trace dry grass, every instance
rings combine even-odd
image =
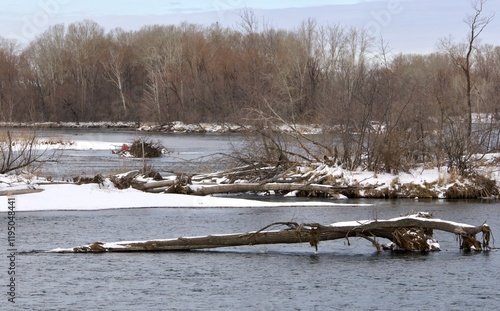
[[[408,183],[401,186],[401,195],[402,197],[413,198],[417,197],[420,198],[438,198],[438,193],[432,190],[432,186],[431,184],[427,184],[423,186],[419,184],[412,184]]]
[[[499,191],[495,181],[491,179],[481,175],[475,175],[469,177],[470,181],[467,183],[456,183],[448,188],[445,193],[446,199],[467,199],[474,198],[498,196],[499,195]]]

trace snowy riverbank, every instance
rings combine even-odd
[[[162,193],[148,193],[132,188],[118,190],[108,177],[102,184],[93,183],[80,185],[71,183],[52,182],[40,177],[17,175],[0,175],[0,202],[0,212],[7,212],[7,196],[16,195],[16,207],[18,211],[65,210],[91,210],[121,208],[161,207],[248,207],[255,206],[260,207],[267,206],[271,207],[280,206],[319,206],[330,207],[351,205],[345,196],[341,196],[344,200],[327,201],[311,199],[307,201],[295,202],[266,202],[253,200],[208,196],[202,196]],[[299,174],[327,176],[338,185],[366,187],[357,191],[355,197],[368,198],[393,198],[397,197],[416,198],[431,197],[437,199],[446,199],[451,188],[457,190],[476,187],[473,181],[457,176],[449,172],[445,168],[415,169],[407,173],[392,174],[384,173],[377,174],[366,171],[348,171],[338,167],[333,167],[323,164],[319,164],[315,167],[301,167],[297,168]],[[485,175],[495,180],[498,186],[500,180],[500,173],[496,167],[491,165],[485,165],[483,169]],[[15,195],[23,192],[33,192],[25,194]],[[294,196],[293,192],[287,196]],[[491,161],[496,158],[492,156]],[[197,187],[195,182],[193,187]]]
[[[241,125],[226,123],[210,123],[188,124],[179,121],[169,122],[161,125],[154,123],[122,122],[112,122],[105,121],[101,122],[0,122],[0,127],[9,128],[25,128],[38,129],[57,128],[80,129],[130,129],[147,132],[159,132],[182,133],[217,133],[238,132],[247,130],[247,128]]]
[[[126,208],[157,207],[245,207],[311,206],[320,206],[329,207],[354,205],[347,202],[320,202],[316,201],[302,202],[267,202],[252,200],[205,196],[198,196],[174,194],[156,194],[144,192],[131,188],[121,190],[115,188],[113,184],[107,180],[101,185],[93,183],[81,185],[49,182],[42,179],[33,178],[29,179],[18,175],[0,175],[0,192],[5,195],[0,196],[0,212],[7,212],[7,200],[9,193],[16,197],[16,211],[76,210],[92,210]],[[43,191],[38,192],[16,195],[16,191],[38,189]]]
[[[352,171],[333,164],[329,161],[299,165],[286,171],[281,177],[283,182],[290,180],[299,180],[305,184],[344,188],[336,198],[431,198],[436,199],[486,197],[491,199],[498,198],[500,179],[500,171],[498,167],[500,154],[483,155],[476,162],[475,173],[465,178],[444,167],[417,167],[405,172],[393,173],[377,173],[360,169]],[[97,209],[147,207],[230,207],[297,205],[336,206],[334,201],[315,201],[313,196],[309,201],[297,203],[277,203],[209,196],[199,196],[161,193],[161,194],[146,193],[136,189],[116,189],[109,179],[110,171],[97,172],[107,177],[103,185],[95,184],[78,185],[64,181],[78,181],[74,179],[45,179],[34,173],[30,175],[0,175],[0,202],[6,199],[8,194],[17,195],[18,210],[93,210]],[[69,137],[40,138],[35,148],[82,151],[115,150],[129,141],[110,140],[105,136],[89,136],[79,134]],[[51,126],[89,128],[132,128],[137,124],[120,122],[116,123],[104,122],[100,123],[63,123],[19,124],[15,126],[37,127]],[[169,123],[171,131],[185,132],[194,131],[197,127],[208,133],[224,133],[223,127],[236,131],[237,125],[220,127],[216,124],[196,125],[186,125],[179,122]],[[189,187],[194,189],[200,186],[229,182],[225,175],[217,174],[200,174]],[[155,129],[142,125],[141,131],[154,131]],[[285,195],[290,196],[300,195],[295,191],[290,191]],[[7,204],[1,204],[0,211],[6,211]],[[311,133],[317,129],[313,126],[306,130]],[[242,177],[237,182],[250,182]],[[342,204],[348,204],[348,200],[341,200]],[[118,157],[110,152],[108,157]],[[94,175],[78,175],[87,178]],[[162,176],[166,178],[175,178],[175,176]],[[22,192],[32,192],[27,195]],[[268,194],[275,194],[272,190]]]
[[[0,128],[16,128],[43,129],[57,128],[78,129],[128,129],[146,132],[184,133],[228,133],[247,132],[253,130],[251,126],[231,123],[206,123],[188,124],[178,121],[168,122],[164,124],[131,122],[115,122],[104,121],[100,122],[0,122]],[[321,133],[323,127],[319,125],[296,125],[296,129],[309,134]],[[281,130],[285,132],[291,129],[287,126],[282,126]]]

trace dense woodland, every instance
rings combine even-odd
[[[108,32],[94,21],[86,20],[68,25],[54,25],[24,47],[3,38],[0,43],[0,121],[44,122],[75,121],[126,121],[167,123],[173,121],[189,123],[210,122],[252,124],[261,129],[274,125],[287,126],[293,130],[296,124],[318,124],[337,137],[311,142],[320,152],[284,153],[285,144],[274,136],[267,144],[267,152],[272,151],[278,160],[289,159],[292,155],[309,158],[326,158],[341,161],[348,167],[363,165],[369,169],[390,171],[404,169],[409,163],[420,162],[457,167],[463,172],[470,168],[469,161],[474,154],[498,150],[498,124],[500,101],[500,47],[480,42],[480,33],[493,16],[482,16],[482,7],[474,7],[473,14],[465,20],[470,29],[462,42],[445,39],[436,43],[436,52],[431,54],[394,54],[381,38],[371,38],[365,30],[333,25],[319,25],[312,19],[304,21],[294,30],[283,30],[259,25],[251,12],[243,12],[241,23],[231,28],[222,28],[215,24],[208,27],[192,24],[146,26],[137,31],[112,30]],[[299,133],[293,136],[297,141],[303,138]],[[474,116],[483,116],[479,125]]]

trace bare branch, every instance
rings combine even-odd
[[[36,134],[33,134],[27,138],[19,139],[14,138],[8,130],[5,137],[2,140],[0,137],[0,174],[4,174],[8,172],[15,171],[34,165],[39,165],[45,162],[45,161],[56,153],[48,154],[48,149],[46,148],[42,150],[37,147],[38,140]]]

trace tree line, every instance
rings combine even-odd
[[[313,143],[322,150],[311,157],[335,158],[351,168],[362,166],[388,171],[404,169],[408,163],[432,161],[457,167],[464,172],[473,153],[498,150],[498,130],[500,91],[500,47],[479,43],[479,36],[493,16],[482,17],[482,0],[473,5],[474,13],[466,21],[470,31],[465,42],[441,39],[439,51],[429,54],[393,54],[383,40],[370,37],[366,30],[338,25],[318,25],[314,19],[304,20],[296,30],[282,30],[258,24],[251,11],[244,12],[241,23],[235,28],[223,28],[216,24],[205,26],[191,24],[146,26],[137,31],[127,31],[117,28],[108,32],[100,25],[90,20],[64,25],[54,25],[24,47],[5,39],[0,39],[0,122],[85,121],[126,121],[166,123],[180,120],[186,123],[221,122],[252,124],[263,130],[282,124],[295,130],[295,124],[320,124],[327,132],[336,134],[333,142],[330,134]],[[284,156],[280,142],[274,135],[267,144],[280,156]],[[296,141],[305,138],[294,135]]]

